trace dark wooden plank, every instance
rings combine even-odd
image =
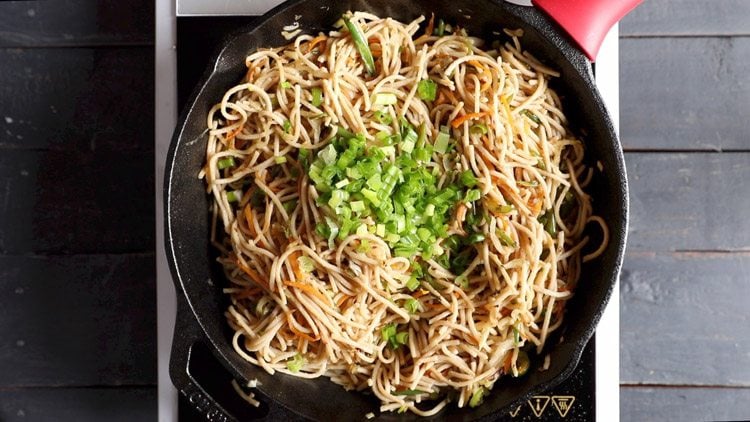
[[[121,255],[90,255],[35,257],[0,256],[0,297],[4,298],[0,311],[0,389],[8,387],[39,386],[143,385],[156,384],[156,341],[155,258],[153,254]]]
[[[149,0],[119,1],[114,0],[100,1],[93,0],[69,1],[30,1],[0,2],[0,47],[42,46],[140,45],[153,43],[154,35],[154,2]]]
[[[627,253],[621,279],[620,379],[623,384],[640,384],[721,385],[750,387],[750,326],[748,276],[750,272],[750,252],[737,253]]]
[[[154,251],[154,192],[153,153],[140,151],[115,151],[102,148],[95,151],[33,151],[13,150],[0,153],[0,253],[12,254],[39,253],[110,253]]]
[[[4,150],[0,160],[0,253],[97,253],[153,250],[154,200],[153,160],[154,156],[153,127],[153,51],[149,48],[102,49],[56,49],[0,50],[0,63],[17,71],[0,73],[0,149]]]
[[[713,0],[709,2],[698,0],[646,0],[622,20],[620,27],[620,36],[643,36],[686,35],[690,36],[699,35],[750,35],[750,2],[743,0]]]
[[[131,387],[129,388],[45,388],[0,390],[0,420],[4,422],[51,421],[111,422],[120,421],[157,421],[157,392],[155,387]]]
[[[620,415],[622,421],[731,421],[750,420],[750,389],[746,388],[731,389],[693,388],[662,388],[640,387],[625,387],[620,389]]]
[[[750,209],[750,184],[744,181],[750,180],[750,153],[679,153],[626,153],[626,160],[629,180],[631,220],[628,241],[628,251],[723,250],[750,250],[750,220],[746,216],[744,210]]]
[[[750,71],[750,37],[711,37],[707,38],[637,38],[620,40],[620,127],[624,148],[647,149],[750,150],[750,87],[746,79]]]
[[[0,126],[0,149],[15,148],[86,150],[93,151],[103,149],[153,151],[154,103],[154,57],[152,48],[77,48],[73,49],[0,49]]]

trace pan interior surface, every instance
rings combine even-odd
[[[306,380],[279,374],[273,376],[243,360],[232,348],[230,330],[223,315],[228,302],[220,290],[226,283],[220,267],[215,263],[216,253],[209,243],[210,224],[209,203],[203,180],[196,178],[205,160],[206,116],[210,107],[220,100],[226,90],[237,83],[245,73],[244,57],[258,48],[279,46],[289,43],[280,35],[284,27],[297,21],[305,33],[327,32],[347,10],[363,10],[405,21],[433,13],[450,24],[468,28],[469,34],[489,41],[500,38],[503,28],[524,30],[523,47],[544,63],[560,71],[561,75],[552,86],[562,96],[564,109],[573,129],[585,142],[588,165],[600,162],[604,169],[586,190],[593,198],[594,214],[602,216],[609,225],[611,238],[608,248],[601,257],[585,265],[574,297],[567,306],[561,342],[547,343],[551,364],[547,371],[531,370],[527,376],[517,379],[501,378],[480,407],[459,409],[452,404],[434,418],[461,421],[488,418],[522,398],[549,388],[566,378],[573,370],[601,315],[619,274],[625,243],[627,212],[627,187],[622,153],[611,122],[594,85],[589,63],[546,19],[533,9],[500,2],[463,0],[394,2],[390,1],[344,1],[303,0],[284,3],[259,20],[255,26],[241,30],[227,42],[207,71],[180,118],[170,149],[165,180],[166,246],[173,276],[179,290],[183,292],[213,351],[234,375],[243,380],[258,379],[260,400],[278,403],[305,417],[317,420],[361,420],[369,411],[377,414],[378,402],[372,395],[346,391],[326,378]],[[405,415],[382,414],[380,420],[403,420]]]

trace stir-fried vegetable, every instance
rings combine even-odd
[[[352,37],[352,39],[363,61],[366,70],[368,74],[373,75],[375,72],[375,66],[373,56],[367,40],[361,29],[346,16],[342,17]]]

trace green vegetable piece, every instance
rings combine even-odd
[[[221,159],[217,161],[217,166],[220,170],[235,166],[236,164],[234,159],[235,158],[230,156]]]
[[[502,245],[512,247],[512,248],[516,248],[516,242],[507,234],[503,231],[497,228],[496,233],[496,234]]]
[[[439,19],[438,24],[434,31],[434,34],[440,37],[444,35],[446,25],[443,19]]]
[[[374,95],[373,104],[378,105],[395,105],[398,101],[396,94],[392,93],[387,93],[381,92]]]
[[[528,110],[529,109],[525,109],[520,112],[536,123],[540,123],[540,120],[538,116]]]
[[[300,256],[298,259],[300,270],[306,273],[311,273],[315,268],[315,262],[313,259],[306,256]]]
[[[435,140],[434,147],[434,151],[442,154],[446,153],[450,145],[450,137],[448,133],[440,131],[437,136]]]
[[[396,391],[392,392],[393,395],[402,396],[413,396],[423,394],[428,394],[428,392],[422,390],[414,389],[408,389],[404,390]]]
[[[462,172],[459,177],[460,182],[465,186],[470,188],[475,187],[478,183],[478,181],[474,174],[471,170],[465,170],[467,171]]]
[[[488,391],[487,389],[483,387],[478,387],[473,393],[469,401],[469,406],[473,408],[479,406],[483,401],[484,397]]]
[[[289,133],[290,133],[292,126],[291,122],[288,119],[283,122],[283,131],[288,134]]]
[[[473,233],[468,237],[467,242],[467,243],[472,244],[481,242],[485,240],[485,235],[481,233]]]
[[[420,286],[420,283],[415,274],[412,274],[409,280],[407,281],[406,286],[410,291],[414,291],[415,290]]]
[[[323,102],[323,94],[321,88],[317,87],[313,87],[311,91],[312,95],[312,105],[316,107],[319,107]]]
[[[287,366],[288,370],[295,373],[300,371],[305,364],[306,362],[303,356],[298,353],[291,359],[291,360],[287,362]]]
[[[434,101],[436,97],[437,87],[437,83],[429,79],[425,79],[419,81],[417,88],[417,94],[420,99],[427,101]]]
[[[352,37],[352,39],[363,61],[366,70],[369,75],[374,75],[375,71],[375,66],[373,57],[367,40],[361,29],[346,16],[343,17],[344,22]]]
[[[235,190],[233,191],[229,191],[226,193],[227,199],[227,201],[231,203],[233,202],[237,202],[241,199],[243,194],[241,190]]]
[[[415,314],[420,310],[421,306],[419,301],[413,298],[410,298],[405,302],[404,307],[410,314]]]
[[[279,85],[284,89],[288,89],[292,87],[292,84],[288,81],[284,81]]]

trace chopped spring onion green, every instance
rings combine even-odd
[[[520,332],[516,325],[515,325],[511,328],[513,328],[514,338],[514,346],[518,346],[520,343]]]
[[[488,133],[488,128],[485,124],[481,123],[477,123],[479,124],[475,124],[470,127],[470,133],[476,135],[484,135]]]
[[[359,213],[365,211],[366,207],[364,201],[359,200],[361,201],[353,201],[350,203],[351,211]]]
[[[405,396],[411,396],[423,394],[428,394],[428,392],[422,390],[414,389],[408,389],[406,390],[396,391],[392,392],[393,395],[400,396],[398,395]]]
[[[390,93],[381,92],[374,95],[373,104],[378,105],[392,105],[396,104],[398,100],[396,94]]]
[[[419,81],[417,88],[417,93],[420,99],[427,101],[434,101],[436,97],[437,89],[437,83],[429,79],[425,79]]]
[[[415,314],[420,310],[421,306],[419,301],[413,298],[410,298],[405,302],[404,307],[410,314]]]
[[[375,66],[373,57],[367,39],[359,26],[354,23],[347,16],[343,16],[343,20],[351,35],[356,48],[362,58],[366,70],[369,75],[374,75],[375,71]]]
[[[417,289],[420,285],[420,283],[415,274],[413,274],[408,281],[407,280],[406,287],[411,291],[413,291]]]
[[[292,87],[292,84],[288,81],[284,81],[279,85],[284,89],[288,89]]]
[[[292,358],[292,359],[287,362],[287,367],[289,371],[294,372],[299,372],[305,364],[306,363],[304,357],[298,353]]]
[[[417,141],[417,132],[411,128],[407,128],[407,129],[400,146],[402,151],[406,153],[410,153],[413,151]]]
[[[485,235],[481,233],[472,233],[467,239],[467,243],[472,244],[482,242],[485,240]]]
[[[217,166],[220,170],[235,166],[236,165],[235,161],[233,157],[229,156],[230,157],[223,158],[217,161]]]
[[[395,347],[406,344],[408,341],[408,332],[400,332],[398,333],[397,333],[395,337],[394,337],[396,345]]]
[[[357,252],[362,253],[363,253],[367,252],[370,248],[370,244],[368,239],[361,239],[360,241],[360,245],[356,247]]]
[[[313,259],[306,256],[300,256],[298,259],[299,266],[300,270],[304,272],[305,273],[311,273],[315,268],[315,263]]]
[[[526,109],[525,109],[520,112],[536,123],[540,123],[540,121],[539,117],[535,114]]]
[[[466,170],[460,174],[459,178],[462,184],[467,187],[471,188],[477,185],[478,181],[474,174],[471,170]]]
[[[481,191],[477,189],[472,189],[468,191],[467,191],[465,196],[464,199],[465,202],[473,202],[481,198]]]
[[[483,387],[478,387],[473,393],[469,401],[469,406],[473,408],[479,406],[483,401],[484,396],[485,396],[488,391],[487,389]]]
[[[523,180],[519,181],[516,181],[517,185],[527,187],[534,187],[538,186],[538,181],[534,180],[532,181],[528,181]]]
[[[396,324],[394,323],[390,323],[386,325],[381,329],[381,335],[383,340],[386,341],[390,341],[390,339],[396,335]]]
[[[381,329],[381,335],[383,340],[388,342],[391,347],[395,349],[408,342],[408,332],[404,331],[399,333],[395,323],[389,323]]]
[[[324,148],[318,153],[318,157],[327,165],[331,165],[335,163],[337,157],[337,153],[336,148],[332,145],[334,144],[330,144]]]
[[[374,116],[378,122],[388,125],[392,123],[393,119],[393,116],[389,113],[382,110],[377,110],[374,112]]]
[[[285,133],[290,133],[292,126],[291,122],[288,119],[283,122],[283,129]]]
[[[515,241],[507,234],[503,231],[499,229],[497,231],[496,229],[496,234],[502,245],[507,246],[514,248],[517,246]]]
[[[434,151],[442,154],[446,153],[449,147],[450,143],[450,138],[449,134],[441,130],[435,140],[434,147]]]
[[[312,93],[312,105],[316,107],[319,107],[323,102],[323,94],[321,88],[317,87],[313,87],[311,91]]]
[[[550,235],[554,236],[557,232],[557,227],[556,222],[555,215],[553,210],[549,210],[538,218],[538,221],[543,225],[545,229]]]
[[[295,200],[291,200],[283,203],[283,206],[285,210],[289,213],[293,212],[296,207],[297,207],[298,202],[295,198]]]
[[[434,34],[438,36],[443,36],[445,32],[445,28],[446,28],[445,22],[443,19],[439,19],[438,24],[434,31]]]
[[[274,157],[274,162],[277,164],[283,164],[287,162],[287,157],[285,156],[278,156]]]
[[[226,193],[228,203],[229,202],[235,202],[239,201],[242,197],[243,194],[241,190],[233,190],[235,191],[230,191]]]

